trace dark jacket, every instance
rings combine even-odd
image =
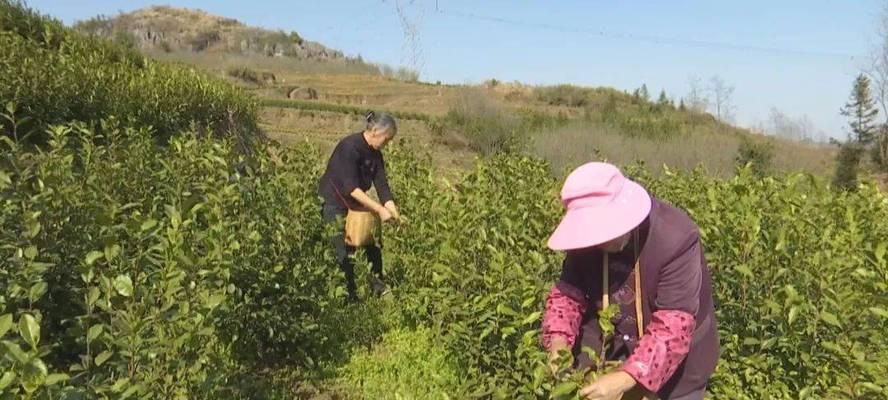
[[[328,162],[325,172],[319,182],[318,194],[324,199],[325,204],[342,209],[362,210],[364,208],[358,201],[351,197],[350,193],[358,188],[366,192],[370,189],[371,185],[375,187],[380,200],[383,204],[393,199],[386,175],[385,165],[382,153],[368,145],[362,132],[349,134],[339,142],[334,149]]]
[[[705,387],[718,362],[720,347],[713,301],[710,275],[703,252],[698,227],[686,213],[652,197],[652,208],[648,218],[639,226],[639,250],[644,326],[650,323],[653,312],[663,309],[685,311],[695,316],[696,326],[687,357],[657,394],[662,398],[680,396]],[[576,347],[589,346],[597,351],[601,348],[601,334],[596,315],[601,306],[602,284],[602,253],[598,250],[585,250],[578,252],[569,252],[563,264],[562,276],[557,285],[562,292],[589,305],[582,321],[580,339],[576,341]],[[617,333],[612,344],[615,350],[607,355],[609,359],[627,357],[637,345],[634,300],[631,307],[621,307],[621,313],[629,319],[617,322]],[[609,289],[611,295],[627,284],[634,289],[634,282],[625,282],[631,275],[635,251],[631,240],[623,252],[610,256]],[[589,363],[588,358],[580,355],[580,363]]]

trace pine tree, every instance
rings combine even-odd
[[[640,89],[639,92],[639,96],[642,100],[646,101],[650,101],[650,97],[649,92],[646,86],[646,84],[643,84]]]
[[[870,89],[870,81],[868,77],[861,73],[855,80],[854,85],[849,100],[841,110],[841,115],[845,116],[849,118],[849,126],[852,132],[854,141],[861,145],[866,146],[872,143],[876,133],[877,127],[874,122],[878,111]]]
[[[665,90],[661,90],[657,103],[661,106],[668,106],[670,103],[670,101],[666,94]]]
[[[685,103],[683,97],[680,101],[678,108],[681,111],[685,111],[686,109]]]

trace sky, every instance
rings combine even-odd
[[[828,1],[824,0],[736,1],[676,0],[668,1],[612,1],[398,0],[411,24],[416,26],[421,81],[455,83],[479,83],[492,78],[529,84],[569,83],[587,86],[606,86],[631,91],[645,83],[654,98],[662,90],[677,99],[687,94],[692,75],[705,82],[716,74],[732,87],[737,125],[751,127],[767,121],[772,106],[795,119],[806,115],[825,136],[843,138],[847,135],[846,121],[838,112],[848,98],[854,77],[866,66],[877,37],[881,0]],[[27,4],[68,24],[100,14],[111,16],[155,4],[200,9],[257,26],[298,32],[302,37],[371,61],[397,66],[415,66],[394,0],[254,0],[249,2],[230,0],[27,0]]]

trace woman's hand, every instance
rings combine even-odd
[[[401,216],[398,209],[393,201],[389,201],[385,203],[384,208],[388,210],[393,218],[396,220],[400,220]]]
[[[392,213],[385,207],[380,207],[377,211],[378,214],[382,222],[386,222],[392,219],[393,217]]]
[[[584,398],[591,400],[620,400],[621,396],[633,388],[637,384],[632,376],[625,372],[621,371],[617,371],[601,376],[591,384],[583,388],[580,393]]]

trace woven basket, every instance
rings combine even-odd
[[[349,246],[358,247],[366,246],[375,242],[375,234],[379,225],[379,218],[377,214],[373,212],[349,210],[346,217],[345,230],[345,241]]]

